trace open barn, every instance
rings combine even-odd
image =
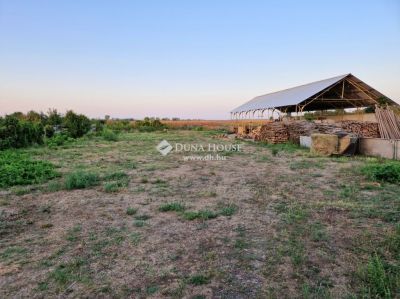
[[[393,109],[398,109],[399,105],[394,101],[350,73],[335,77],[263,95],[256,97],[231,111],[231,118],[245,120],[243,119],[266,118],[265,123],[260,125],[245,124],[234,129],[238,137],[248,137],[258,141],[264,141],[270,143],[282,143],[291,142],[300,144],[302,135],[304,139],[304,145],[312,147],[311,136],[317,133],[345,136],[354,140],[352,153],[358,150],[361,154],[375,155],[387,158],[399,159],[400,121]],[[329,153],[342,153],[339,149],[340,138],[336,137],[338,141],[334,145]]]

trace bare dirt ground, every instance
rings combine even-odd
[[[177,131],[163,133],[136,133],[122,134],[118,142],[109,142],[99,139],[86,139],[58,149],[33,148],[26,151],[36,158],[50,161],[59,166],[61,177],[44,185],[6,189],[0,196],[0,297],[125,298],[350,298],[359,296],[362,286],[358,273],[373,252],[392,233],[399,218],[399,186],[369,183],[356,170],[366,159],[313,157],[307,151],[293,147],[271,147],[245,142],[241,153],[226,153],[227,161],[183,161],[184,153],[172,152],[164,158],[154,147],[164,138],[171,143],[232,143],[232,141],[213,138],[210,132]],[[128,174],[128,184],[107,193],[104,184],[87,188],[68,191],[61,188],[66,174],[79,169],[96,173],[103,177],[116,171]],[[177,203],[184,207],[163,211],[159,209],[169,203]]]

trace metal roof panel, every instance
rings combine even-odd
[[[296,105],[309,98],[321,91],[327,88],[341,80],[351,74],[346,74],[344,75],[338,76],[331,78],[306,84],[276,92],[271,93],[259,96],[256,97],[242,105],[232,110],[231,113],[243,112],[261,109],[275,108],[293,105]]]

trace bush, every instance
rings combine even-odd
[[[122,131],[129,131],[132,129],[132,125],[130,121],[128,120],[107,120],[106,125],[107,128],[111,130],[119,132]]]
[[[99,179],[98,175],[93,173],[80,171],[75,172],[71,173],[66,177],[65,185],[65,188],[69,190],[76,189],[83,189],[91,186],[95,186],[99,184]]]
[[[29,146],[35,144],[43,144],[43,127],[40,123],[34,122],[30,122],[14,115],[8,115],[3,118],[0,118],[0,149],[15,148],[19,148]]]
[[[44,130],[45,136],[48,138],[54,137],[53,136],[55,132],[54,127],[51,125],[47,124],[48,125],[45,125]]]
[[[76,114],[71,110],[66,113],[66,114],[63,121],[63,125],[66,129],[70,137],[75,138],[81,137],[87,133],[91,128],[91,123],[89,119],[84,115],[80,114],[80,115]]]
[[[47,113],[48,117],[47,116],[46,124],[50,125],[54,127],[55,126],[61,126],[62,124],[62,118],[61,113],[60,115],[56,109],[49,109]]]
[[[46,140],[46,145],[51,148],[57,147],[73,141],[73,139],[64,134],[57,134],[52,137],[47,139]]]
[[[136,121],[135,126],[140,132],[151,132],[153,131],[165,129],[167,127],[164,123],[163,125],[159,119],[152,119],[147,117],[142,121]]]
[[[104,140],[111,141],[117,141],[118,139],[118,138],[117,134],[113,131],[109,129],[104,129],[102,132],[102,138],[103,136]]]
[[[400,163],[395,161],[391,161],[389,162],[368,164],[363,167],[361,171],[365,175],[370,179],[376,181],[394,183],[400,183]]]
[[[104,125],[105,121],[103,120],[94,120],[92,124],[92,126],[95,132],[97,133],[101,133],[103,131],[104,127]]]
[[[54,165],[48,162],[31,160],[30,156],[9,151],[0,152],[0,188],[8,187],[16,185],[27,185],[31,184],[42,183],[58,176],[57,172],[54,169]]]

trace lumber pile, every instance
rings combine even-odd
[[[293,122],[289,122],[285,124],[288,130],[288,135],[289,141],[293,143],[300,144],[300,136],[310,136],[313,131],[315,131],[315,124],[311,122],[305,121],[295,121]]]
[[[380,136],[379,130],[378,123],[372,122],[368,122],[354,121],[348,120],[350,121],[344,121],[340,122],[341,128],[346,132],[355,134],[360,137],[364,137],[379,138]]]
[[[284,143],[288,142],[289,138],[289,136],[287,128],[283,122],[272,122],[274,123],[269,123],[257,128],[257,130],[254,134],[254,139],[257,141],[265,141],[269,143],[275,144],[280,143]]]
[[[257,127],[249,132],[248,137],[254,140],[257,140],[258,136],[260,136],[260,134],[262,126],[257,126]]]
[[[343,131],[341,127],[338,124],[334,123],[315,123],[315,128],[314,132],[324,134],[332,134],[343,133]]]
[[[400,139],[400,120],[398,116],[396,116],[394,112],[389,108],[391,107],[386,107],[386,109],[385,109],[377,107],[376,106],[375,111],[376,118],[378,122],[379,130],[381,137],[385,139]]]
[[[292,121],[290,122],[274,122],[265,124],[257,127],[249,132],[242,132],[242,134],[237,133],[239,137],[244,137],[251,138],[257,141],[265,141],[269,143],[284,143],[288,141],[299,144],[300,142],[300,136],[310,136],[314,133],[341,135],[347,135],[359,137],[367,137],[380,138],[378,124],[373,122],[350,121],[346,121],[335,123],[324,123],[304,121]]]

